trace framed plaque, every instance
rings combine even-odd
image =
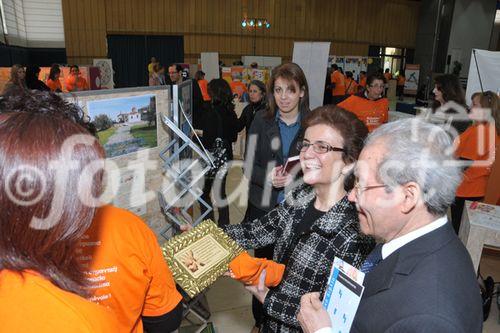
[[[189,296],[193,297],[198,294],[213,283],[228,270],[228,266],[232,259],[233,259],[245,250],[240,246],[211,220],[205,220],[189,231],[175,237],[165,243],[162,247],[163,254],[173,274],[174,279]]]

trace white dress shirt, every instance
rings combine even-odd
[[[383,260],[391,254],[408,243],[424,235],[433,231],[447,223],[447,218],[448,217],[444,216],[420,228],[402,236],[392,240],[382,246],[382,258]],[[325,327],[313,332],[316,333],[333,333],[333,329],[330,327]]]

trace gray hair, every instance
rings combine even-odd
[[[428,212],[434,215],[444,215],[454,200],[456,189],[461,180],[462,174],[461,170],[453,155],[453,147],[451,138],[442,128],[419,119],[413,118],[388,123],[378,128],[367,137],[366,146],[372,145],[375,141],[384,143],[387,151],[378,169],[379,181],[392,187],[410,182],[416,182],[422,189],[424,202]]]

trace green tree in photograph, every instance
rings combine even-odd
[[[97,116],[96,115],[94,122],[97,131],[100,131],[105,130],[113,126],[113,122],[109,116],[105,114],[101,114]]]

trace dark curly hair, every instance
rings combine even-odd
[[[16,91],[12,94],[4,95],[4,97],[0,104],[0,113],[11,112],[24,112],[36,114],[42,113],[67,119],[83,127],[93,135],[96,136],[96,130],[94,126],[85,115],[82,109],[75,104],[69,103],[64,100],[58,95],[52,92],[42,91]]]

